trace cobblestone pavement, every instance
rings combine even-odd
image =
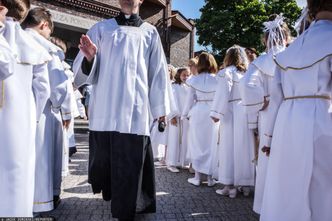
[[[155,221],[198,220],[203,221],[207,220],[232,221],[257,221],[258,217],[252,210],[253,198],[253,194],[247,198],[240,196],[234,199],[217,195],[214,190],[221,186],[209,187],[203,184],[198,188],[187,183],[187,179],[192,176],[187,170],[181,170],[179,174],[170,173],[163,167],[156,167],[157,203],[157,214],[137,215],[136,220],[141,221]],[[70,164],[70,175],[64,178],[63,183],[62,201],[58,208],[48,215],[55,217],[57,221],[67,220],[71,221],[77,220],[82,221],[89,220],[93,221],[108,220],[117,220],[112,218],[110,210],[110,202],[104,202],[101,198],[101,194],[93,195],[90,186],[87,182],[88,144],[88,134],[77,134],[78,152],[74,155]]]

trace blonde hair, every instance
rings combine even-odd
[[[197,66],[198,62],[198,58],[196,56],[195,58],[191,58],[188,63],[188,66]]]
[[[176,73],[176,69],[173,65],[169,64],[168,65],[168,69],[170,80],[174,80],[175,75]]]
[[[244,49],[241,47],[237,45],[235,45],[233,46],[227,50],[226,55],[224,59],[223,67],[234,66],[236,67],[239,71],[244,72],[247,70],[248,66],[248,59]]]

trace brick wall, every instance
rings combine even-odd
[[[171,39],[170,37],[171,42],[171,46],[170,63],[176,67],[178,67],[187,66],[189,58],[190,58],[190,45],[191,33],[175,27],[172,27],[171,32]]]

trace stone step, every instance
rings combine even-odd
[[[77,133],[87,133],[89,129],[89,122],[87,120],[81,119],[75,119],[74,126],[74,132]]]

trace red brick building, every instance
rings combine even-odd
[[[55,24],[55,28],[54,35],[63,39],[66,41],[69,49],[67,55],[67,60],[73,60],[78,52],[77,44],[82,33],[86,33],[89,28],[96,23],[101,20],[114,17],[119,13],[120,7],[117,0],[32,0],[33,6],[43,6],[51,11]],[[194,37],[194,23],[186,18],[178,11],[171,11],[171,0],[145,0],[140,10],[140,16],[146,21],[156,26],[161,37],[167,59],[173,66],[183,66],[187,64],[189,58],[193,57]]]

